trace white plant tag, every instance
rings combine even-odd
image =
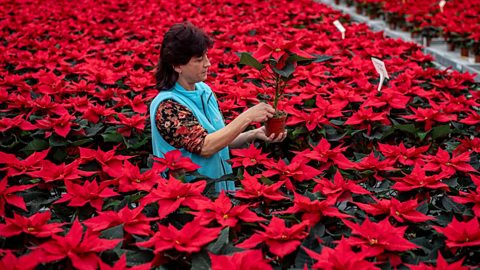
[[[375,68],[375,69],[380,76],[380,81],[377,90],[380,91],[383,84],[383,81],[387,78],[389,79],[388,73],[385,66],[384,62],[377,58],[371,57],[372,62]]]
[[[446,1],[445,0],[441,0],[439,3],[439,6],[442,13],[443,11],[443,9],[446,3]]]
[[[342,35],[342,39],[345,39],[345,34],[346,30],[342,24],[337,20],[336,19],[333,23],[336,27],[341,33]]]

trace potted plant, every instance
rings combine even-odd
[[[274,116],[268,119],[265,124],[267,136],[284,132],[287,113],[279,108],[279,104],[284,97],[285,89],[288,85],[289,81],[293,79],[295,70],[298,65],[307,65],[316,62],[316,63],[325,61],[331,58],[330,56],[315,55],[311,55],[297,48],[296,45],[297,41],[289,41],[282,45],[277,42],[271,44],[263,43],[256,52],[252,54],[247,52],[243,52],[239,54],[240,58],[239,64],[249,66],[255,68],[258,72],[258,77],[253,79],[262,87],[266,87],[270,89],[273,95],[272,105],[275,110]]]

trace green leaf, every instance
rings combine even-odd
[[[208,250],[213,253],[215,254],[219,254],[223,247],[227,245],[229,242],[229,227],[226,227],[226,228],[222,230],[219,236],[216,241],[212,243],[208,246]]]
[[[29,143],[22,149],[21,150],[22,152],[39,151],[47,149],[49,147],[49,143],[45,140],[41,139],[34,139]]]
[[[101,238],[110,239],[123,239],[124,235],[123,224],[121,224],[107,229],[101,232],[100,236]]]
[[[285,78],[286,78],[290,77],[293,73],[295,69],[295,65],[291,62],[287,62],[284,68],[280,70],[274,67],[272,69],[274,72]]]
[[[123,138],[123,137],[120,133],[116,132],[111,132],[109,133],[105,133],[101,135],[103,138],[105,143],[106,142],[110,142],[117,143],[122,142]]]
[[[318,63],[326,61],[332,59],[332,56],[323,55],[315,54],[311,54],[315,57],[313,61],[314,63]]]
[[[419,137],[420,141],[423,141],[426,137],[428,135],[429,131],[425,132],[417,132],[417,136]]]
[[[127,265],[129,266],[133,266],[148,263],[152,261],[154,257],[154,255],[151,251],[145,250],[127,250],[126,253],[127,261]]]
[[[195,253],[192,257],[192,265],[191,270],[209,270],[210,268],[210,259],[208,253],[204,250],[200,251],[202,252]]]
[[[247,52],[244,52],[240,53],[240,62],[238,63],[252,67],[258,70],[262,70],[264,67],[264,65],[262,64],[249,53]]]
[[[414,124],[398,124],[393,126],[395,127],[394,128],[411,134],[415,134],[417,133],[416,126],[415,128]]]
[[[432,128],[431,132],[433,140],[434,139],[441,138],[445,137],[449,135],[451,131],[450,127],[448,124],[446,125],[439,126]]]

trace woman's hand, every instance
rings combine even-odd
[[[269,136],[266,135],[266,130],[265,126],[263,126],[259,128],[254,130],[255,131],[254,136],[255,139],[259,139],[268,142],[273,142],[271,143],[281,142],[285,139],[287,135],[287,131],[286,130],[282,133],[278,134],[272,134]]]
[[[263,122],[272,117],[275,111],[271,105],[264,103],[260,103],[241,113],[251,122]]]

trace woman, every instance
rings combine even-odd
[[[269,137],[265,136],[265,127],[243,132],[252,122],[262,122],[273,115],[274,109],[268,104],[260,103],[245,111],[226,126],[215,96],[209,86],[202,82],[207,78],[207,72],[211,64],[207,55],[207,50],[213,46],[213,40],[189,22],[180,24],[175,24],[166,33],[162,43],[160,57],[156,73],[157,88],[161,91],[150,105],[153,152],[155,156],[162,157],[164,153],[176,149],[180,149],[183,155],[191,158],[193,162],[201,166],[198,173],[216,179],[232,172],[229,160],[229,147],[239,147],[256,139],[272,142],[278,142],[284,140],[287,132],[280,134],[273,134]],[[216,182],[216,190],[235,190],[233,181]]]

